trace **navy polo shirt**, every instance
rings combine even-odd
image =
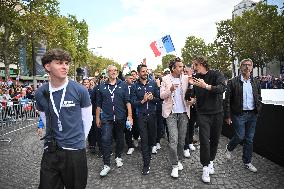
[[[84,127],[82,119],[81,108],[88,107],[91,105],[91,102],[89,94],[86,88],[80,84],[71,80],[70,79],[66,88],[66,92],[61,110],[60,109],[59,118],[62,125],[63,131],[59,131],[58,122],[58,118],[54,111],[49,97],[46,97],[45,93],[49,94],[49,88],[48,83],[43,85],[37,90],[35,95],[36,101],[36,106],[39,111],[45,112],[47,125],[46,129],[46,133],[50,133],[51,129],[50,124],[53,129],[56,140],[59,146],[64,148],[81,149],[85,148],[85,138]],[[55,105],[58,111],[59,110],[60,102],[63,93],[63,89],[52,92]],[[45,142],[51,138],[51,135],[48,135]]]
[[[125,104],[130,103],[128,87],[126,83],[118,79],[115,85],[112,85],[108,83],[108,81],[104,83],[102,83],[98,86],[96,96],[96,105],[101,108],[101,120],[104,121],[114,120],[114,118],[120,120],[126,119],[126,115],[127,109]],[[113,102],[112,101],[111,94],[112,90],[114,95]],[[113,109],[114,106],[114,111]]]
[[[145,85],[140,82],[140,80],[139,80],[133,84],[131,88],[131,101],[133,105],[134,105],[137,112],[136,113],[137,115],[145,113],[148,114],[155,114],[156,112],[156,103],[160,101],[159,94],[159,89],[155,81],[149,79]],[[151,92],[153,95],[154,96],[153,100],[148,101],[142,104],[141,101],[143,100],[145,92]]]

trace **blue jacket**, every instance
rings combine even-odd
[[[148,80],[146,84],[144,86],[139,80],[133,84],[131,88],[131,102],[135,108],[137,112],[135,113],[138,115],[146,113],[147,114],[156,114],[156,103],[160,101],[159,94],[159,89],[155,81],[151,80]],[[141,101],[143,100],[145,92],[150,92],[152,93],[154,97],[153,99],[142,104]]]
[[[96,96],[96,106],[101,108],[101,120],[103,121],[107,121],[116,119],[121,120],[126,119],[126,115],[127,109],[125,104],[130,103],[128,87],[126,83],[118,79],[115,85],[110,85],[108,82],[102,83],[98,86]],[[113,89],[114,90],[113,92],[114,96],[113,101],[112,103],[111,93]],[[114,106],[114,111],[113,109]]]

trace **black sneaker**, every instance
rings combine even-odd
[[[148,175],[150,171],[150,166],[143,166],[142,173],[142,175]]]

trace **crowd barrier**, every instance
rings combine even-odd
[[[35,108],[35,102],[28,100],[24,100],[18,103],[17,103],[9,101],[10,102],[2,102],[0,108],[0,141],[5,142],[10,142],[11,140],[10,138],[6,137],[7,135],[12,133],[37,124],[38,119],[38,115]]]

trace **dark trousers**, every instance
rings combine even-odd
[[[134,146],[132,138],[132,129],[131,131],[125,128],[124,130],[126,145],[127,143],[128,148],[134,148]]]
[[[115,152],[115,158],[117,157],[121,158],[124,146],[124,132],[125,124],[126,120],[118,120],[114,121],[102,121],[102,143],[103,159],[104,165],[106,165],[110,166],[110,160],[112,148],[112,143],[113,135],[114,133],[114,138],[116,143]]]
[[[140,114],[138,118],[138,124],[140,129],[141,145],[142,154],[144,166],[148,166],[150,165],[151,155],[151,150],[152,146],[154,146],[156,142],[156,134],[157,128],[156,124],[157,124],[156,120],[156,116],[155,114],[151,114],[145,115],[147,114]]]
[[[140,131],[137,118],[137,115],[134,115],[133,118],[133,124],[132,131],[132,135],[135,140],[139,140],[138,139],[140,135]]]
[[[192,144],[193,142],[194,130],[194,126],[196,122],[197,117],[196,112],[196,111],[191,108],[190,113],[190,118],[188,122],[187,129],[187,131],[185,141],[184,150],[190,149],[189,148],[189,144]]]
[[[91,128],[88,135],[88,140],[89,146],[95,148],[97,144],[100,152],[102,152],[101,135],[101,128],[98,128],[96,124],[95,120],[93,120]]]
[[[156,143],[160,143],[160,139],[163,137],[165,132],[164,119],[162,116],[162,113],[161,112],[157,112],[157,134]]]
[[[220,136],[222,130],[223,118],[223,111],[222,113],[206,115],[202,114],[197,114],[197,125],[199,126],[199,130],[200,150],[200,160],[202,165],[207,167],[209,163],[215,159],[216,154]]]
[[[64,187],[67,189],[82,189],[86,188],[88,174],[86,154],[86,149],[78,150],[66,150],[60,149],[53,153],[48,152],[44,151],[41,163],[40,176],[40,182],[39,189],[63,189]]]
[[[245,164],[251,163],[253,148],[253,139],[254,137],[257,120],[257,116],[255,112],[251,111],[252,112],[246,112],[239,115],[238,116],[234,115],[232,117],[233,126],[235,131],[235,134],[230,141],[227,147],[229,151],[230,151],[234,150],[237,145],[244,140],[243,151],[243,155],[242,159]]]

